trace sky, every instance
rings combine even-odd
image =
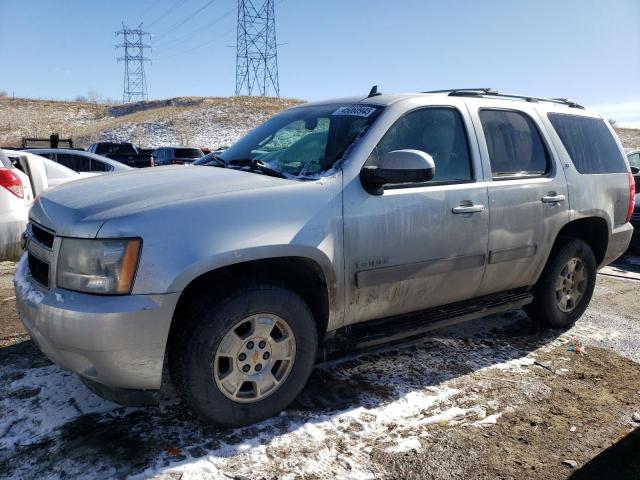
[[[383,93],[466,87],[492,87],[504,92],[553,97],[568,97],[620,122],[640,125],[640,0],[275,0],[281,97],[311,100],[367,93],[375,83]],[[103,98],[122,99],[124,69],[114,45],[122,40],[114,35],[123,22],[132,28],[142,22],[143,29],[151,33],[149,40],[151,64],[145,65],[149,98],[166,98],[176,96],[233,96],[235,88],[236,0],[0,0],[0,90],[20,97],[72,99],[91,90]]]

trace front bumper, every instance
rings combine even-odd
[[[26,254],[19,261],[14,279],[17,309],[24,326],[44,354],[55,363],[78,374],[89,381],[114,389],[158,390],[161,385],[165,348],[172,317],[179,297],[179,293],[155,295],[102,296],[85,294],[57,288],[48,290],[40,286],[31,276],[28,269]]]
[[[609,264],[625,253],[629,246],[634,230],[631,223],[626,223],[613,229],[608,243],[603,262],[601,263],[599,267],[603,267]]]

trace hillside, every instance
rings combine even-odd
[[[214,148],[230,144],[251,129],[278,111],[301,102],[297,100],[256,97],[182,97],[120,105],[25,99],[13,99],[0,97],[0,146],[19,146],[22,137],[46,137],[53,132],[59,133],[61,137],[73,137],[76,146],[85,147],[96,141],[128,141],[143,147],[154,147],[170,145],[183,145]],[[640,148],[640,129],[615,128],[625,148]]]
[[[48,137],[51,132],[58,132],[62,138],[72,137],[76,146],[85,147],[96,141],[128,141],[144,147],[155,147],[167,145],[184,145],[213,148],[229,144],[280,110],[300,102],[295,100],[255,97],[210,98],[206,97],[183,97],[166,100],[142,102],[124,105],[110,105],[90,103],[23,99],[0,98],[0,146],[19,146],[22,137]]]

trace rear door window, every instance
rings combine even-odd
[[[634,167],[640,168],[640,153],[636,153],[628,156],[628,160],[630,165]]]
[[[479,114],[486,141],[493,177],[496,181],[511,178],[544,176],[549,170],[550,164],[548,153],[538,129],[532,119],[523,112],[507,110],[481,109]]]
[[[94,159],[90,159],[91,171],[94,172],[101,172],[108,171],[112,168],[109,165],[109,167],[105,164]]]
[[[65,154],[57,153],[57,162],[77,172],[90,172],[90,166],[89,159],[78,155],[69,154]]]
[[[625,173],[627,169],[622,153],[608,128],[602,119],[565,114],[549,113],[548,117],[561,140],[567,152],[578,172],[586,174]]]

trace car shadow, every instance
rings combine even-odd
[[[628,251],[622,256],[609,265],[620,270],[636,273],[640,273],[640,248],[634,252],[630,250]]]
[[[268,444],[277,437],[309,423],[318,423],[348,410],[360,407],[373,408],[399,400],[411,392],[437,386],[448,380],[485,368],[518,359],[553,340],[562,332],[540,329],[520,310],[430,332],[428,337],[397,345],[382,347],[367,353],[352,353],[315,367],[306,387],[294,403],[280,416],[243,428],[223,429],[202,425],[193,419],[179,402],[165,402],[158,407],[126,408],[105,402],[105,411],[79,414],[62,425],[0,449],[0,477],[41,476],[65,476],[90,471],[93,478],[119,477],[142,473],[149,468],[162,469],[183,460],[202,457],[206,455],[231,456],[241,451],[241,445],[253,442]],[[12,383],[24,376],[25,371],[52,365],[29,340],[0,350],[0,362],[3,374],[0,383],[0,401],[5,414],[16,415],[16,422],[27,421],[50,401],[46,391],[27,392],[30,407],[11,411],[10,395],[16,395]],[[74,396],[64,397],[64,392],[57,391],[55,398],[62,396],[62,402],[79,404]],[[74,395],[94,395],[79,388]],[[77,380],[70,376],[68,382]]]
[[[609,478],[619,480],[635,480],[640,479],[640,426],[619,441],[602,452],[576,471],[570,476],[570,480],[592,480]]]

